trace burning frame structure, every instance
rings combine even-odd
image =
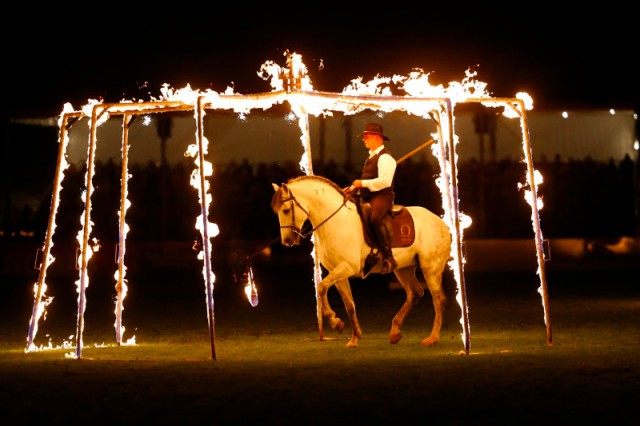
[[[89,102],[81,111],[66,106],[59,118],[59,147],[49,219],[39,270],[38,280],[34,287],[34,302],[29,327],[26,351],[36,350],[35,340],[39,322],[51,299],[46,296],[47,269],[55,260],[51,254],[64,172],[68,165],[65,158],[69,138],[68,131],[78,120],[88,119],[90,123],[81,227],[77,237],[78,246],[77,267],[79,274],[76,282],[78,295],[75,358],[82,358],[86,290],[89,284],[88,266],[98,243],[92,235],[91,207],[98,127],[111,117],[122,117],[122,163],[117,254],[115,320],[116,341],[118,345],[123,343],[122,309],[127,290],[125,257],[128,228],[126,214],[130,202],[127,195],[129,135],[129,126],[135,117],[192,111],[196,125],[195,141],[184,155],[193,158],[192,186],[197,190],[201,213],[195,222],[201,238],[198,259],[202,261],[202,271],[205,287],[207,314],[212,358],[216,360],[213,287],[215,279],[211,264],[211,239],[219,233],[217,226],[209,221],[208,215],[211,197],[207,178],[213,174],[213,166],[206,158],[209,142],[204,134],[204,117],[207,110],[231,110],[241,115],[259,108],[266,110],[278,104],[288,102],[300,128],[300,141],[305,150],[299,165],[306,174],[313,174],[309,117],[339,111],[348,115],[367,110],[384,112],[403,111],[434,122],[437,129],[431,149],[440,166],[441,173],[437,181],[441,194],[445,220],[453,235],[450,264],[457,286],[456,299],[461,308],[462,339],[465,353],[469,354],[470,336],[464,272],[463,225],[468,219],[459,210],[455,122],[454,106],[459,103],[475,103],[491,108],[503,108],[505,117],[519,118],[522,132],[523,153],[527,168],[524,193],[531,210],[540,285],[548,345],[552,345],[552,337],[545,265],[545,246],[539,220],[539,200],[535,186],[541,182],[541,176],[534,168],[526,111],[531,106],[527,94],[514,98],[493,98],[485,92],[484,84],[469,78],[462,84],[452,84],[447,88],[430,86],[427,75],[418,71],[407,77],[394,77],[393,82],[401,84],[408,96],[393,95],[387,86],[392,80],[388,78],[380,78],[366,84],[357,79],[341,94],[314,91],[300,55],[287,53],[287,67],[281,67],[268,60],[260,70],[265,79],[270,79],[273,91],[250,95],[193,91],[189,87],[176,91],[164,86],[161,99],[142,102],[123,101],[118,103]],[[316,284],[321,280],[321,268],[316,259],[314,277]]]

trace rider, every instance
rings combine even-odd
[[[382,124],[374,123],[366,123],[364,131],[357,137],[362,137],[365,146],[369,151],[369,156],[364,165],[360,179],[354,180],[351,186],[346,191],[348,195],[357,189],[360,189],[361,202],[368,202],[371,206],[370,220],[383,255],[382,274],[388,273],[398,267],[391,250],[391,230],[385,226],[383,220],[388,211],[393,205],[395,195],[393,189],[394,177],[397,164],[389,150],[385,148],[384,142],[390,139],[384,135]]]

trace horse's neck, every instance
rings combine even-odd
[[[295,196],[304,198],[311,223],[316,226],[340,209],[345,200],[333,188],[322,185],[310,185],[307,187],[299,189],[293,193],[300,194]]]

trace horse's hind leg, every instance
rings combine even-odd
[[[435,313],[433,325],[431,333],[428,337],[422,340],[421,343],[424,347],[438,343],[440,339],[440,333],[447,301],[446,295],[442,285],[442,278],[444,266],[439,270],[436,268],[431,268],[427,267],[421,267],[429,290],[432,297]]]
[[[406,299],[404,303],[393,319],[392,322],[390,334],[390,343],[395,344],[399,342],[402,336],[401,330],[403,325],[404,320],[413,307],[417,304],[420,299],[424,294],[424,290],[418,281],[415,275],[416,266],[406,267],[407,268],[397,269],[394,271],[395,275],[405,291],[406,295]]]

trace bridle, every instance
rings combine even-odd
[[[335,215],[344,207],[345,207],[348,200],[348,196],[344,198],[344,202],[330,215],[315,227],[309,231],[305,233],[303,233],[301,228],[297,227],[295,224],[295,211],[294,204],[298,206],[308,217],[310,216],[309,212],[300,204],[293,194],[293,193],[289,188],[290,197],[282,200],[282,203],[291,202],[291,221],[292,225],[281,225],[280,228],[285,229],[291,228],[293,233],[304,239],[308,237],[315,231],[323,225]]]

